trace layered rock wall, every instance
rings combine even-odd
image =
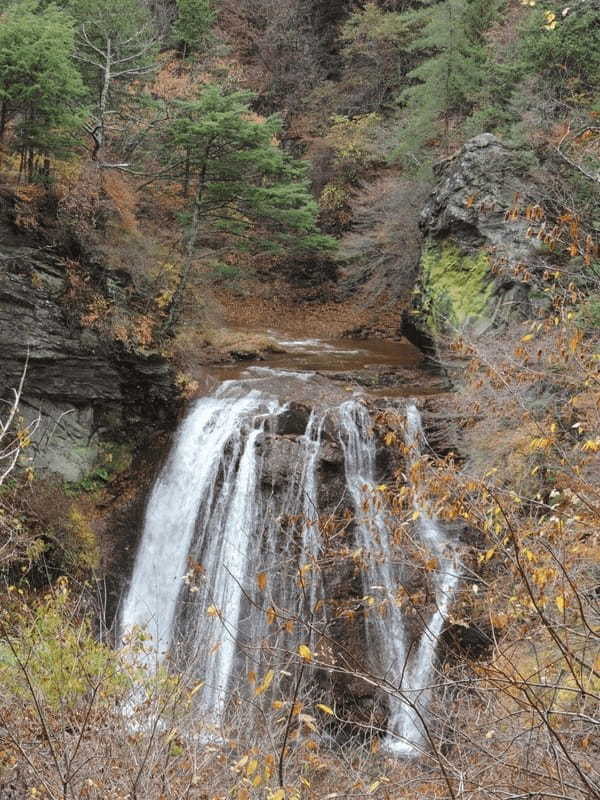
[[[39,418],[30,447],[23,452],[23,466],[32,466],[37,473],[53,472],[70,481],[78,481],[94,467],[102,439],[136,442],[151,428],[170,426],[177,407],[172,371],[158,354],[129,352],[120,343],[108,341],[92,329],[83,327],[69,319],[64,301],[68,283],[67,267],[64,261],[47,248],[13,244],[0,247],[0,397],[10,399],[25,372],[23,393],[20,404],[21,426],[26,426]]]

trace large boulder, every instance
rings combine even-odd
[[[38,420],[30,446],[23,451],[23,466],[32,466],[37,473],[54,472],[69,481],[79,481],[95,466],[103,439],[137,443],[151,428],[168,426],[175,417],[176,395],[172,371],[158,354],[130,352],[117,342],[109,341],[91,328],[85,328],[69,318],[64,299],[69,284],[66,263],[47,249],[13,245],[0,247],[0,398],[9,399],[24,373],[23,391],[19,408],[22,427]]]
[[[515,276],[515,268],[525,264],[529,269],[544,268],[543,246],[536,237],[528,235],[529,221],[524,214],[514,211],[535,203],[536,161],[531,153],[510,147],[491,134],[485,133],[471,139],[453,156],[436,165],[437,184],[421,214],[420,224],[426,240],[422,261],[423,296],[421,306],[429,328],[435,332],[445,325],[479,334],[494,326],[503,325],[530,315],[529,288]]]

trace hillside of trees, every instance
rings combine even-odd
[[[24,467],[39,421],[25,412],[30,355],[23,360],[21,378],[0,387],[0,799],[285,800],[350,798],[476,800],[594,800],[600,791],[600,0],[372,0],[0,0],[0,232],[0,269],[8,273],[3,248],[19,244],[35,259],[57,258],[65,269],[59,301],[65,320],[99,351],[120,354],[122,371],[153,359],[174,383],[151,438],[139,420],[102,424],[124,440],[105,442],[93,470],[75,482]],[[424,495],[441,521],[461,528],[470,554],[459,597],[447,626],[431,711],[435,723],[423,757],[398,761],[382,751],[379,723],[356,725],[329,691],[302,696],[302,678],[310,673],[332,676],[331,639],[289,655],[296,673],[249,675],[250,691],[262,716],[259,727],[249,726],[242,702],[226,740],[203,740],[195,727],[195,698],[203,686],[164,664],[148,669],[149,645],[143,630],[115,648],[113,565],[133,557],[118,551],[140,509],[179,412],[199,390],[200,367],[262,356],[275,346],[264,330],[280,325],[295,334],[333,338],[367,335],[396,340],[410,330],[451,390],[424,402],[435,443],[404,472],[376,490],[404,528],[415,520],[415,494]],[[467,195],[450,231],[435,232],[421,211],[464,154],[463,145],[490,133],[510,152],[526,191],[507,199],[493,237],[532,242],[526,256],[501,264],[468,213],[487,215],[486,198]],[[502,320],[484,311],[493,294],[518,285],[529,298]],[[400,461],[410,455],[390,419],[376,418],[377,433]],[[384,677],[348,667],[348,678],[393,691]],[[415,565],[426,574],[437,567],[428,553],[414,552]],[[366,596],[339,619],[374,613]],[[359,569],[361,555],[347,550],[342,555]],[[400,598],[418,616],[418,599]]]

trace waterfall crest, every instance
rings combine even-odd
[[[325,546],[320,528],[321,494],[324,490],[321,459],[325,441],[340,449],[347,505],[353,512],[353,543],[364,555],[363,594],[375,596],[386,613],[366,615],[365,632],[371,669],[391,691],[388,696],[389,718],[385,747],[400,755],[413,755],[423,746],[424,734],[418,715],[426,713],[437,642],[459,578],[454,557],[440,527],[417,497],[419,537],[438,559],[439,567],[434,577],[436,607],[416,646],[409,646],[406,624],[397,595],[400,580],[389,517],[376,488],[376,441],[367,407],[361,398],[314,405],[300,432],[277,439],[277,468],[285,477],[285,489],[275,491],[272,464],[275,432],[288,407],[271,384],[254,381],[226,381],[211,395],[197,401],[181,424],[170,454],[152,490],[147,505],[142,536],[120,621],[123,634],[140,626],[153,637],[152,659],[166,658],[189,668],[205,685],[199,697],[202,714],[216,727],[224,720],[228,695],[250,670],[257,671],[270,662],[264,652],[276,652],[292,663],[299,643],[312,643],[326,616],[327,587],[317,563]],[[406,441],[416,459],[423,436],[418,409],[409,405],[406,414]],[[283,611],[289,624],[272,626],[272,616]]]

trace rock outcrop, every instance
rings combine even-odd
[[[19,411],[24,427],[39,417],[30,447],[23,452],[23,465],[31,465],[37,473],[53,472],[70,481],[78,481],[92,469],[98,457],[102,439],[139,443],[150,427],[167,427],[176,407],[173,376],[167,364],[159,355],[129,352],[118,343],[108,341],[92,329],[83,327],[69,319],[63,300],[68,284],[67,268],[64,261],[47,249],[21,246],[14,242],[0,248],[0,398],[9,398],[25,370],[24,386]]]
[[[535,159],[529,152],[509,147],[491,134],[481,134],[468,141],[454,156],[438,164],[435,169],[439,181],[422,212],[420,224],[427,241],[422,261],[423,309],[430,330],[438,328],[446,321],[451,327],[466,328],[478,335],[493,327],[527,317],[530,310],[527,286],[514,277],[514,268],[525,263],[530,269],[544,266],[542,246],[538,239],[527,234],[530,223],[523,214],[511,215],[510,210],[535,201]]]

